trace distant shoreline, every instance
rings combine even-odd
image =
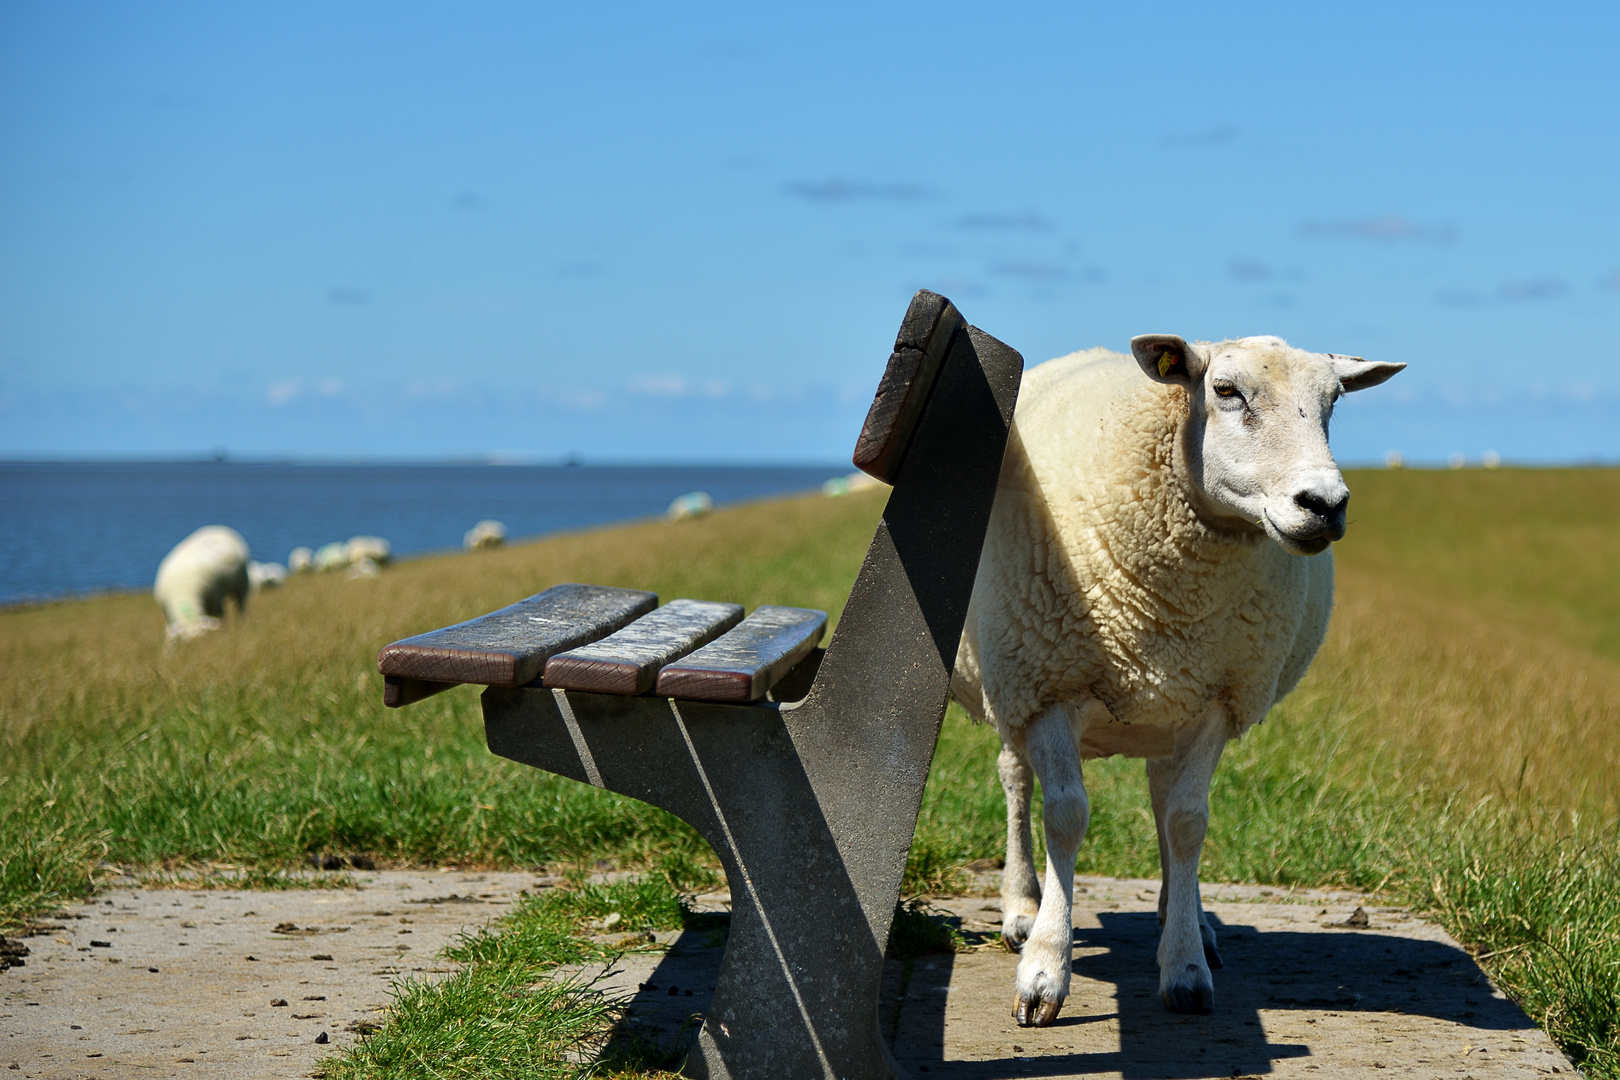
[[[564,465],[417,463],[122,461],[0,462],[0,499],[8,519],[27,524],[0,532],[0,607],[7,610],[110,593],[139,592],[149,587],[159,561],[178,541],[203,524],[225,524],[243,534],[256,561],[288,563],[290,551],[366,535],[382,536],[401,558],[458,550],[465,532],[481,519],[501,520],[514,540],[657,517],[679,496],[703,490],[719,505],[816,490],[828,479],[849,473],[849,465]]]

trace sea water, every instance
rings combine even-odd
[[[364,534],[384,537],[401,556],[460,548],[463,534],[482,518],[502,521],[511,540],[660,515],[677,495],[706,490],[719,504],[815,489],[828,478],[848,472],[847,467],[420,465],[349,465],[207,462],[149,463],[0,463],[0,605],[106,590],[150,588],[162,556],[192,531],[206,524],[226,524],[243,535],[257,561],[286,563],[289,551]]]

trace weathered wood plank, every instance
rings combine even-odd
[[[652,592],[576,584],[562,584],[488,615],[390,644],[379,653],[378,667],[383,676],[445,684],[472,683],[494,686],[518,686],[533,681],[553,655],[602,638],[656,607],[657,597]]]
[[[625,695],[643,694],[652,689],[660,668],[715,639],[736,625],[743,617],[744,608],[737,604],[677,599],[609,636],[591,644],[552,656],[546,663],[543,676],[546,687]]]
[[[719,702],[752,702],[765,696],[773,684],[816,648],[824,632],[828,616],[824,611],[767,605],[756,609],[732,631],[659,672],[655,690],[660,696]]]
[[[956,333],[967,325],[948,298],[920,289],[911,301],[855,449],[852,464],[873,477],[890,484],[894,483],[917,423]]]

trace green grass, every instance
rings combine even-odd
[[[409,979],[396,984],[389,1024],[323,1066],[327,1080],[415,1080],[421,1076],[481,1078],[574,1078],[580,1075],[580,1048],[610,1051],[593,1072],[618,1072],[626,1065],[674,1064],[643,1053],[636,1062],[626,1062],[624,1048],[608,1046],[608,1037],[619,1014],[617,1003],[580,977],[560,978],[553,974],[559,965],[612,958],[625,948],[595,942],[588,936],[592,922],[617,913],[616,931],[675,930],[691,917],[669,877],[655,874],[607,885],[574,882],[566,887],[523,897],[514,910],[483,931],[465,936],[445,950],[445,955],[462,966],[453,977],[435,981]]]
[[[0,614],[0,843],[0,924],[8,925],[93,888],[103,861],[156,878],[175,873],[279,885],[313,853],[366,854],[383,864],[578,865],[601,858],[655,871],[666,892],[714,863],[688,827],[640,804],[500,761],[485,750],[475,693],[462,688],[395,713],[381,709],[373,656],[383,642],[489,610],[562,580],[656,588],[659,594],[840,609],[882,502],[869,495],[739,508],[677,526],[649,523],[471,556],[410,562],[375,580],[303,579],[264,597],[229,631],[164,654],[161,621],[149,597],[114,597]],[[1228,750],[1214,785],[1204,879],[1379,889],[1439,918],[1592,1076],[1620,1077],[1620,557],[1620,471],[1353,473],[1352,532],[1337,548],[1341,597],[1329,638],[1304,684],[1259,728]],[[460,947],[467,971],[433,987],[407,983],[389,1026],[330,1067],[343,1077],[432,1072],[454,1047],[464,1075],[546,1074],[557,1053],[507,1041],[547,1016],[561,1033],[600,1029],[611,1011],[586,991],[551,989],[540,973],[580,958],[582,914],[610,903],[579,887]],[[951,709],[937,753],[906,881],[910,894],[957,888],[963,862],[999,854],[1005,833],[992,734]],[[1156,852],[1141,763],[1111,759],[1086,765],[1093,810],[1081,872],[1156,876]]]
[[[248,615],[228,631],[164,653],[161,618],[149,598],[129,595],[0,614],[0,821],[0,927],[91,888],[99,861],[157,874],[303,868],[313,853],[364,854],[384,865],[534,865],[612,857],[636,864],[673,847],[696,850],[702,841],[676,820],[639,804],[492,757],[485,747],[476,689],[463,687],[397,712],[382,708],[375,652],[391,640],[474,615],[567,579],[652,588],[660,594],[840,609],[882,503],[871,495],[746,507],[681,525],[650,523],[488,553],[408,562],[378,580],[300,579],[256,599]]]
[[[1350,531],[1335,553],[1361,570],[1420,585],[1425,594],[1464,605],[1481,614],[1529,626],[1578,650],[1620,661],[1620,502],[1614,469],[1551,470],[1363,472],[1351,474]]]

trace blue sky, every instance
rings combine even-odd
[[[1275,332],[1302,347],[1410,363],[1401,377],[1342,405],[1333,438],[1342,461],[1376,461],[1392,448],[1419,462],[1495,450],[1511,462],[1620,461],[1620,124],[1620,8],[1612,4],[1188,4],[1002,5],[90,4],[0,3],[0,456],[163,456],[225,449],[242,456],[415,458],[496,454],[536,460],[831,462],[846,459],[910,293],[932,287],[1033,362],[1150,331],[1211,338]]]

